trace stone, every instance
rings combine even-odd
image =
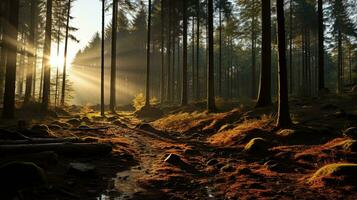
[[[312,184],[316,182],[326,180],[330,180],[334,178],[339,178],[339,179],[338,184],[342,185],[345,184],[357,186],[357,164],[347,163],[336,163],[334,164],[330,164],[326,165],[319,169],[308,179],[308,183]],[[342,181],[340,178],[343,178]]]
[[[262,138],[255,138],[251,140],[250,141],[250,142],[246,144],[245,148],[244,146],[244,150],[246,153],[257,154],[263,154],[267,153],[271,145],[270,144],[268,141]]]
[[[95,174],[96,169],[95,166],[85,163],[74,162],[69,164],[68,174],[84,177],[93,177]]]
[[[179,168],[189,172],[194,172],[196,171],[193,166],[192,166],[181,159],[181,157],[175,154],[170,154],[165,158],[164,162],[168,163],[175,166],[179,167]]]
[[[347,129],[343,132],[343,135],[346,137],[348,137],[354,140],[357,140],[357,128],[355,127],[351,127]]]
[[[222,172],[234,172],[236,170],[232,165],[228,164],[226,165],[225,165],[219,170]]]
[[[38,125],[34,125],[31,129],[33,131],[40,133],[48,133],[50,130],[48,126],[43,124],[36,124]]]

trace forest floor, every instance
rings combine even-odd
[[[32,162],[44,169],[48,182],[45,187],[29,187],[21,190],[22,199],[95,199],[103,200],[116,199],[154,199],[321,199],[355,199],[357,195],[357,130],[350,127],[357,127],[357,95],[344,95],[310,99],[291,98],[290,105],[291,115],[295,125],[291,129],[279,130],[274,127],[276,113],[274,108],[254,109],[252,105],[241,106],[238,102],[221,103],[221,112],[210,114],[205,111],[201,103],[182,108],[178,107],[161,108],[164,112],[163,116],[141,118],[129,111],[101,117],[95,108],[72,106],[64,110],[57,110],[46,115],[33,117],[36,110],[23,109],[18,111],[17,116],[23,116],[16,120],[0,121],[0,165],[12,161]],[[81,154],[63,154],[55,152],[44,158],[16,151],[16,155],[7,153],[3,145],[7,145],[10,139],[15,140],[20,138],[9,138],[7,132],[17,133],[21,136],[36,137],[75,138],[84,143],[110,143],[113,148],[111,153],[103,155]],[[19,177],[15,170],[13,177],[20,180],[32,177]],[[1,186],[8,184],[4,180],[0,180]]]

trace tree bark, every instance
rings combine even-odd
[[[208,56],[207,77],[207,110],[210,112],[215,112],[216,108],[215,104],[214,83],[214,40],[213,33],[214,29],[213,22],[213,11],[214,13],[213,4],[213,0],[208,0]]]
[[[31,0],[31,15],[30,26],[29,45],[29,61],[27,74],[26,83],[26,88],[25,93],[24,104],[28,104],[31,98],[32,91],[33,77],[33,72],[36,65],[35,55],[36,49],[35,45],[36,41],[35,34],[36,34],[37,20],[37,4],[38,4],[37,0]]]
[[[150,67],[151,45],[151,8],[151,0],[148,0],[148,23],[147,40],[147,58],[146,75],[146,91],[145,106],[150,106]]]
[[[270,0],[265,0],[261,2],[262,10],[262,15],[261,13],[262,21],[262,48],[261,63],[260,84],[257,105],[256,103],[256,107],[263,107],[271,105],[272,101],[271,100],[271,4]]]
[[[255,0],[253,0],[252,3],[252,16],[251,33],[251,45],[252,63],[251,80],[252,88],[251,95],[252,99],[256,99],[256,44],[255,25],[256,21],[255,16]]]
[[[187,11],[187,0],[183,0],[183,54],[182,73],[182,87],[181,102],[181,106],[183,106],[187,105],[188,101],[187,92],[187,30],[188,26]]]
[[[341,94],[342,92],[342,34],[340,30],[338,30],[338,59],[337,66],[338,64],[337,71],[337,94]]]
[[[278,97],[278,112],[277,127],[282,128],[289,128],[292,124],[289,111],[288,92],[287,70],[286,61],[286,55],[285,32],[285,28],[284,5],[284,0],[277,0],[277,15],[278,49],[278,67],[279,90]]]
[[[105,114],[105,98],[104,81],[105,65],[104,61],[105,57],[104,58],[105,44],[105,0],[102,0],[102,31],[101,50],[101,116],[104,116]]]
[[[196,40],[196,75],[196,79],[195,77],[196,85],[196,90],[195,97],[196,95],[196,100],[198,100],[200,95],[200,88],[199,73],[200,69],[199,71],[200,66],[199,68],[200,60],[199,62],[200,56],[200,0],[195,0],[197,1],[196,10],[197,26],[196,35],[197,33]]]
[[[164,43],[165,39],[164,30],[165,32],[164,25],[165,25],[164,21],[165,15],[164,11],[165,7],[165,0],[161,0],[161,71],[160,88],[160,97],[161,105],[164,101],[164,88],[165,90],[164,84],[165,70],[164,72],[165,58]]]
[[[52,19],[52,0],[47,0],[46,15],[46,21],[45,36],[44,51],[43,56],[44,54],[43,63],[44,61],[43,68],[44,66],[43,85],[42,106],[42,109],[46,111],[49,108],[50,96],[51,68],[50,63],[51,47]]]
[[[111,112],[115,112],[116,102],[116,58],[117,51],[116,47],[117,39],[117,14],[118,10],[117,5],[117,0],[114,0],[113,2],[112,21],[112,36],[111,59],[111,69],[110,88],[110,110]]]
[[[322,0],[318,0],[318,70],[319,68],[318,77],[318,87],[319,91],[323,90],[325,88],[324,75],[324,33],[323,14],[323,5]]]
[[[67,73],[66,75],[67,61],[67,56],[68,46],[69,28],[70,13],[71,5],[71,1],[73,0],[68,0],[67,17],[66,25],[65,42],[64,62],[63,73],[62,87],[61,102],[61,106],[64,106],[65,104],[66,86],[66,79]]]
[[[16,74],[17,50],[18,41],[17,40],[18,33],[19,15],[19,0],[12,0],[8,1],[9,9],[12,13],[8,18],[8,20],[5,25],[4,30],[4,46],[6,50],[7,54],[6,70],[5,85],[4,97],[3,108],[3,118],[13,118],[15,114],[15,96]]]

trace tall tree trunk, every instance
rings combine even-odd
[[[289,111],[288,92],[287,70],[286,61],[286,56],[285,33],[284,0],[277,0],[277,15],[278,49],[279,60],[278,67],[279,65],[278,72],[279,83],[278,104],[278,112],[277,127],[282,128],[289,128],[292,124]]]
[[[318,0],[318,70],[319,68],[318,77],[318,87],[319,91],[320,91],[325,88],[324,77],[324,33],[323,14],[323,5],[322,0]]]
[[[256,22],[255,15],[255,0],[253,0],[252,3],[252,16],[251,33],[251,37],[252,59],[252,75],[251,80],[252,88],[251,95],[252,99],[255,99],[256,97],[256,43],[256,39],[255,26]]]
[[[169,13],[169,20],[168,37],[168,41],[167,39],[168,45],[167,43],[168,48],[167,65],[167,81],[166,85],[167,89],[166,96],[167,101],[170,102],[171,92],[172,94],[171,87],[171,64],[172,46],[172,9],[172,1],[169,0],[168,2],[169,6],[168,5]]]
[[[5,78],[6,60],[6,49],[4,43],[3,44],[1,47],[0,62],[0,103],[4,102],[2,97],[3,97]],[[6,23],[5,18],[7,18],[7,14],[8,15],[6,11],[10,10],[7,7],[9,3],[7,0],[5,0],[0,3],[0,26],[1,24],[0,30],[4,40],[5,29]]]
[[[117,8],[117,0],[114,0],[113,2],[112,21],[112,39],[111,44],[112,42],[111,53],[111,65],[110,92],[110,111],[115,112],[116,102],[116,58],[117,50],[116,52],[117,34]]]
[[[102,35],[101,46],[101,116],[104,116],[105,114],[105,98],[104,81],[105,65],[104,61],[105,57],[104,58],[105,44],[105,0],[102,0],[102,29],[101,31]]]
[[[150,62],[151,50],[150,52],[151,44],[151,0],[148,0],[148,23],[147,40],[147,58],[146,75],[146,91],[145,106],[150,106]]]
[[[192,93],[193,100],[195,97],[196,85],[195,76],[196,72],[195,61],[195,19],[193,15],[192,18],[192,31],[191,42],[192,60],[191,62],[192,72],[191,76],[192,80]]]
[[[43,86],[42,105],[42,109],[44,110],[48,110],[49,106],[50,98],[50,94],[51,70],[50,63],[51,47],[51,43],[52,23],[52,0],[47,0],[46,15],[46,21],[45,36],[44,51],[43,56],[44,54],[44,60],[43,58],[44,65]]]
[[[262,44],[261,63],[260,84],[257,104],[256,107],[263,107],[271,105],[272,101],[271,100],[271,4],[270,0],[265,0],[261,2],[262,10],[261,18],[262,22]]]
[[[222,7],[221,2],[219,2],[219,62],[218,83],[219,84],[218,89],[218,96],[222,96]]]
[[[70,17],[71,1],[73,0],[68,0],[67,17],[66,25],[65,42],[64,59],[63,76],[62,85],[61,102],[61,106],[64,106],[65,104],[66,86],[67,70],[67,57],[69,33],[69,23]]]
[[[55,107],[57,107],[58,103],[59,91],[58,93],[59,87],[59,64],[57,61],[56,66],[57,64],[56,68],[56,72],[55,89]],[[60,36],[61,30],[60,23],[58,23],[57,41],[57,57],[59,57],[60,49],[60,38],[61,40]]]
[[[36,49],[35,45],[36,41],[36,40],[35,36],[37,28],[36,30],[37,24],[36,26],[37,20],[37,4],[38,4],[37,0],[31,0],[31,16],[30,25],[29,44],[29,61],[27,74],[26,83],[26,88],[25,93],[24,104],[26,104],[30,101],[33,87],[33,72],[36,65],[35,55]]]
[[[195,77],[196,85],[196,91],[195,96],[197,101],[199,99],[200,89],[199,73],[199,69],[200,61],[199,62],[200,56],[200,0],[195,0],[197,1],[196,10],[197,25],[196,36],[196,72],[196,79]]]
[[[18,35],[19,13],[19,0],[12,0],[8,1],[9,9],[13,13],[8,17],[8,20],[5,25],[4,32],[4,46],[6,50],[7,54],[6,70],[5,85],[4,97],[3,110],[3,118],[13,118],[15,113],[15,96],[16,74],[17,50],[17,46],[18,44],[17,39]]]
[[[213,33],[214,29],[213,22],[213,11],[214,13],[213,4],[213,0],[208,0],[208,56],[207,77],[207,110],[210,112],[214,112],[216,109],[215,103],[214,84],[214,44],[213,46],[214,40]]]
[[[342,92],[342,34],[340,30],[338,30],[338,59],[337,66],[338,64],[337,71],[337,94],[343,93]]]
[[[183,0],[183,52],[182,79],[182,87],[181,104],[182,106],[187,105],[188,101],[187,92],[187,30],[188,26],[187,11],[187,0]]]
[[[165,32],[164,25],[165,15],[164,11],[165,7],[165,0],[161,0],[161,70],[160,87],[160,97],[161,105],[164,101],[164,81],[165,73],[164,75],[165,56],[164,43],[165,39],[164,30]]]
[[[351,48],[353,47],[349,46],[349,60],[348,58],[349,62],[349,84],[350,84],[354,83],[352,81],[352,57]]]
[[[293,23],[293,0],[290,0],[290,7],[289,20],[290,24],[289,27],[289,77],[290,85],[289,83],[290,89],[290,93],[293,93],[293,58]]]

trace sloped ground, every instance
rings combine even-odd
[[[356,171],[354,163],[357,163],[356,132],[352,129],[344,135],[346,129],[357,126],[357,108],[355,104],[357,97],[348,95],[339,97],[329,96],[322,99],[304,100],[292,100],[290,105],[295,126],[287,130],[275,130],[274,125],[275,112],[273,108],[254,109],[243,107],[226,112],[214,114],[194,110],[191,106],[186,108],[164,109],[166,113],[163,117],[147,124],[136,118],[129,112],[103,118],[90,108],[71,107],[68,113],[63,112],[61,116],[32,120],[32,124],[45,124],[49,127],[51,136],[62,137],[74,137],[93,142],[108,143],[113,144],[113,152],[106,156],[87,156],[75,157],[59,156],[57,164],[47,165],[39,164],[46,172],[49,187],[32,189],[23,192],[24,199],[201,199],[354,199],[357,194]],[[88,174],[68,173],[68,165],[74,161],[95,166],[95,171]],[[17,122],[11,121],[0,123],[7,130],[16,128]],[[1,164],[14,159],[2,157]]]

